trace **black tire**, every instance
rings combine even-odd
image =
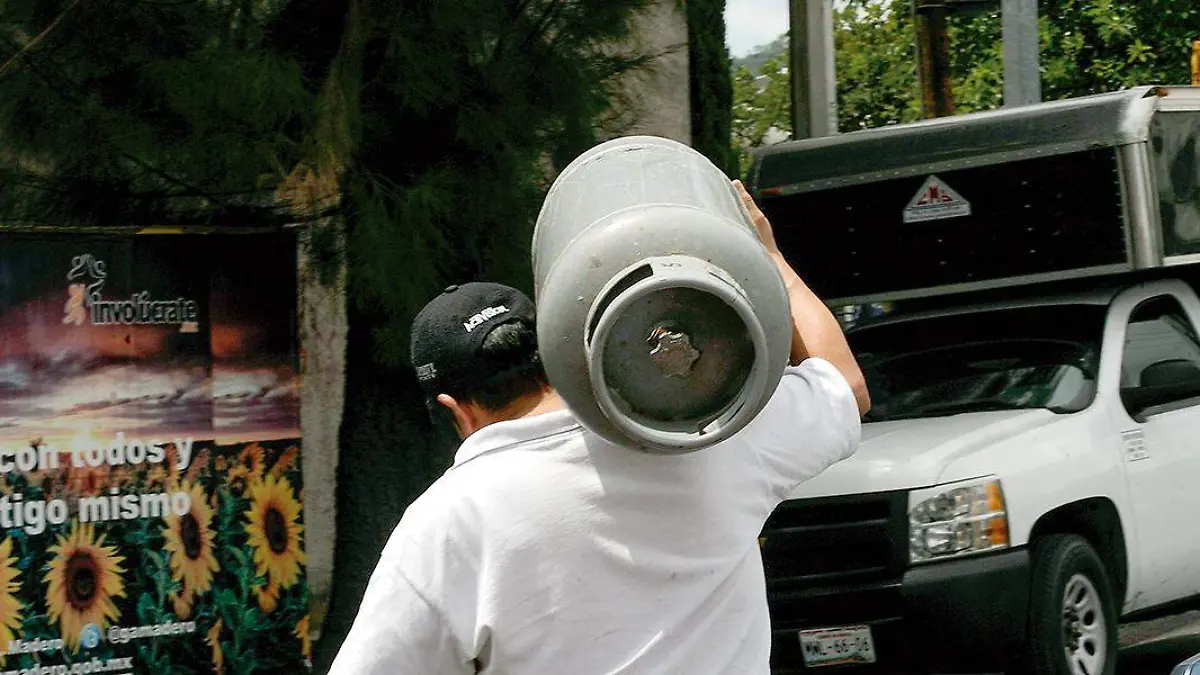
[[[1117,662],[1117,610],[1108,574],[1102,561],[1088,541],[1077,535],[1051,535],[1036,541],[1032,549],[1033,561],[1031,583],[1028,656],[1023,671],[1038,675],[1115,675]],[[1086,597],[1092,601],[1085,605],[1082,613],[1067,609],[1066,595],[1069,589],[1076,600]],[[1101,658],[1094,657],[1102,645],[1104,650]],[[1094,630],[1098,624],[1103,628],[1102,636]],[[1069,645],[1075,650],[1073,656],[1068,653]]]

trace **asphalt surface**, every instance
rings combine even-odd
[[[1181,662],[1200,653],[1200,609],[1144,622],[1121,625],[1119,632],[1120,655],[1118,661],[1117,675],[1169,675],[1172,669]]]
[[[1200,611],[1192,611],[1151,621],[1122,625],[1119,635],[1121,650],[1118,666],[1118,675],[1169,675],[1172,668],[1180,662],[1200,652]]]

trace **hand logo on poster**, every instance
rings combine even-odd
[[[63,322],[82,326],[87,316],[86,306],[88,299],[94,296],[98,296],[107,276],[103,262],[97,259],[91,254],[73,256],[70,270],[67,275],[68,280],[74,280],[86,275],[92,279],[91,284],[77,283],[70,284],[68,288],[68,299],[64,308],[64,315]]]
[[[84,300],[85,284],[71,284],[68,288],[68,299],[64,308],[63,324],[69,324],[82,325],[86,316],[86,311],[84,305]]]
[[[186,297],[155,299],[149,290],[134,291],[121,297],[105,297],[101,292],[107,281],[106,264],[89,252],[72,257],[68,274],[68,299],[64,306],[63,324],[103,326],[138,325],[178,326],[181,333],[195,333],[199,331],[199,303]]]
[[[73,256],[70,270],[67,276],[67,280],[74,280],[86,274],[93,280],[87,287],[87,297],[98,295],[105,282],[107,276],[104,262],[95,258],[91,253]]]

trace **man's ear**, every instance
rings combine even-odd
[[[460,403],[450,395],[444,394],[438,394],[436,401],[449,410],[453,418],[455,426],[460,438],[465,439],[483,425],[478,407],[470,403]]]

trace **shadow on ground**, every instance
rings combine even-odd
[[[1118,675],[1169,675],[1173,667],[1182,661],[1200,652],[1200,635],[1193,634],[1158,640],[1122,649],[1118,663]]]

